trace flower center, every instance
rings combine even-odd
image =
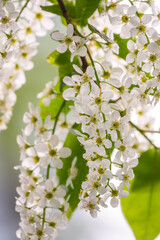
[[[49,225],[50,226],[54,228],[56,228],[56,223],[54,222],[50,222]]]
[[[41,20],[43,17],[42,13],[38,12],[34,14],[37,15],[35,17],[37,20]]]
[[[146,30],[146,26],[142,25],[141,25],[136,28],[140,31],[138,32],[145,32]]]
[[[102,77],[106,79],[108,79],[110,76],[111,75],[109,71],[104,71]]]
[[[95,117],[91,117],[90,122],[95,123],[97,122],[97,119]]]
[[[53,193],[51,192],[49,192],[44,196],[48,199],[52,199],[53,197]]]
[[[115,189],[113,190],[112,191],[112,197],[114,197],[118,196],[119,191]]]
[[[9,22],[9,21],[11,19],[6,16],[1,19],[2,24],[5,24]]]
[[[138,49],[135,49],[134,54],[135,55],[137,56],[138,52],[139,52]]]
[[[98,137],[96,140],[96,143],[99,145],[101,145],[103,142],[101,138],[102,137]]]
[[[76,92],[79,93],[80,91],[80,86],[78,84],[74,87]]]
[[[121,145],[119,148],[120,151],[124,152],[126,148],[124,145]]]
[[[43,235],[43,231],[41,230],[37,230],[36,234],[37,234],[38,237],[42,237]]]
[[[105,171],[104,168],[98,168],[98,172],[100,175],[104,174]]]
[[[100,184],[98,182],[94,182],[93,187],[97,189],[99,186],[100,188]]]
[[[141,79],[141,80],[144,84],[148,79],[146,76],[142,76]]]
[[[112,123],[112,128],[114,129],[118,129],[119,125],[119,123],[120,122],[116,121]]]
[[[28,34],[32,33],[32,31],[30,27],[27,27],[26,30],[27,35]]]
[[[98,104],[100,104],[102,101],[100,97],[96,97],[95,99],[95,103]]]
[[[123,23],[125,23],[129,21],[129,17],[127,15],[123,15],[122,18],[121,18]]]
[[[151,62],[155,62],[157,60],[157,56],[155,54],[151,54],[149,58],[149,59]]]
[[[37,122],[37,118],[34,116],[32,116],[31,123],[33,123],[33,124]]]
[[[52,148],[49,152],[49,155],[53,157],[54,156],[56,156],[57,152],[57,150],[53,149]]]
[[[36,154],[36,156],[33,157],[35,158],[33,158],[35,163],[38,163],[39,162],[39,158]]]
[[[67,128],[68,126],[67,122],[65,120],[61,125],[62,128]]]
[[[65,39],[65,43],[68,45],[72,43],[72,39],[70,37],[66,37]]]

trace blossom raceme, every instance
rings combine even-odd
[[[69,205],[66,198],[67,189],[63,186],[59,184],[59,180],[57,176],[53,175],[54,170],[62,168],[63,164],[62,159],[71,156],[71,149],[66,147],[62,147],[58,137],[53,131],[56,122],[49,117],[43,123],[41,120],[39,107],[34,109],[33,105],[29,102],[29,112],[24,114],[24,123],[27,124],[23,132],[23,135],[20,135],[16,138],[20,148],[21,158],[21,166],[16,167],[16,169],[20,170],[20,187],[17,187],[18,196],[16,200],[16,209],[20,214],[21,220],[19,229],[17,232],[17,237],[21,239],[39,239],[41,236],[44,239],[53,239],[57,234],[57,229],[66,227],[68,221],[66,215]],[[73,186],[72,181],[76,176],[78,170],[75,166],[76,158],[73,162],[67,181],[67,186]]]
[[[139,1],[119,1],[115,2],[107,1],[101,5],[102,12],[97,11],[88,19],[89,23],[85,28],[76,26],[75,22],[66,17],[67,27],[66,34],[56,31],[52,32],[51,38],[59,43],[56,53],[59,58],[63,54],[67,56],[67,62],[59,66],[60,78],[46,83],[45,89],[37,95],[41,100],[40,105],[47,109],[47,116],[42,116],[40,107],[34,108],[30,102],[29,107],[29,112],[24,114],[23,120],[26,125],[21,134],[17,139],[20,149],[21,166],[17,167],[20,171],[20,185],[17,189],[19,196],[16,201],[16,209],[21,215],[20,229],[16,232],[19,239],[41,239],[48,240],[55,239],[58,228],[66,227],[68,220],[67,212],[70,208],[69,204],[68,189],[74,190],[74,182],[78,175],[78,169],[76,165],[79,160],[76,156],[71,157],[74,149],[63,146],[66,135],[71,132],[76,135],[79,142],[84,151],[83,156],[88,172],[82,183],[79,195],[79,208],[90,212],[92,217],[97,217],[101,207],[107,208],[109,204],[114,208],[118,206],[120,199],[128,196],[129,192],[130,182],[134,177],[134,169],[137,165],[139,156],[143,148],[148,149],[151,145],[158,149],[148,136],[145,131],[150,129],[152,118],[145,117],[160,99],[159,87],[160,75],[159,28],[155,27],[155,23],[159,22],[158,10],[153,11],[153,5]],[[44,34],[47,21],[37,6],[32,5],[34,12],[26,8],[26,12],[34,24],[27,25],[27,32],[16,30],[25,37],[27,33],[31,36],[26,38],[27,46],[21,41],[23,48],[19,51],[20,61],[17,68],[27,62],[27,68],[31,68],[31,58],[36,52],[35,37]],[[63,158],[72,157],[72,163],[68,166],[66,186],[61,185],[59,179],[56,175],[57,171],[61,171],[63,166]],[[59,108],[57,115],[50,110],[57,98],[62,104]],[[10,61],[15,52],[9,51],[6,57],[6,62]],[[11,100],[13,94],[6,96],[11,106],[13,104]],[[63,109],[63,103],[68,106]],[[1,34],[4,42],[5,35]],[[1,65],[5,64],[2,58]],[[2,108],[5,112],[6,105]],[[31,34],[35,29],[35,35]],[[121,46],[121,42],[126,43]],[[9,76],[8,71],[5,76]],[[13,83],[13,87],[18,88]],[[139,115],[136,120],[135,115]],[[34,3],[31,1],[29,6]]]
[[[33,66],[32,58],[37,54],[37,49],[38,43],[36,37],[46,35],[47,31],[52,29],[54,25],[50,17],[50,14],[45,12],[41,10],[40,5],[42,4],[46,4],[46,1],[29,1],[24,9],[23,8],[23,2],[13,3],[9,0],[7,1],[1,1],[0,6],[1,10],[0,17],[0,34],[1,38],[0,49],[0,91],[1,95],[0,102],[0,130],[3,130],[7,128],[7,124],[12,116],[12,109],[15,104],[16,100],[16,96],[15,92],[26,82],[24,71],[32,70]],[[21,13],[21,8],[23,11]]]

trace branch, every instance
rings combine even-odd
[[[136,125],[132,122],[130,120],[129,124],[130,123],[132,127],[133,127],[142,134],[153,147],[158,150],[159,148],[156,146],[154,144],[145,134],[143,130],[141,129]]]
[[[57,0],[60,8],[65,19],[66,19],[67,23],[67,24],[71,23],[71,19],[70,18],[67,10],[63,2],[63,0]]]
[[[58,3],[63,15],[67,22],[67,24],[72,23],[72,21],[69,16],[68,12],[63,2],[63,0],[57,0]],[[87,61],[85,57],[80,57],[82,62],[82,68],[83,72],[85,72],[88,66],[88,65]],[[75,32],[79,35],[82,36],[79,32],[75,27],[74,25]]]

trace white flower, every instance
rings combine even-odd
[[[46,180],[45,185],[45,187],[43,188],[37,189],[39,190],[38,193],[40,197],[39,206],[43,208],[47,206],[50,206],[57,209],[60,208],[60,198],[62,198],[66,195],[66,191],[60,186],[59,187],[59,182],[57,178],[58,177],[54,177],[54,178]]]
[[[28,106],[29,110],[29,114],[27,111],[24,115],[23,120],[26,124],[27,122],[27,126],[25,128],[24,133],[28,136],[30,135],[34,128],[40,118],[40,108],[38,107],[34,109],[34,107],[32,103],[29,103]]]
[[[147,54],[148,52],[147,56],[148,54],[147,58],[149,59],[144,59],[148,61],[143,65],[142,70],[148,73],[149,72],[151,72],[152,67],[159,69],[160,69],[160,52],[158,44],[154,42],[150,43],[147,47]]]
[[[92,217],[96,218],[97,216],[97,211],[99,211],[99,208],[97,203],[98,199],[95,197],[90,199],[89,197],[85,198],[82,198],[79,204],[79,208],[82,209],[86,210],[87,211],[89,210]]]
[[[73,182],[73,181],[76,177],[78,173],[78,170],[75,166],[77,161],[77,157],[75,157],[72,162],[71,168],[68,170],[68,177],[66,182],[66,186],[70,185],[72,189],[73,187],[74,189]]]
[[[59,136],[53,135],[52,135],[48,141],[44,142],[44,143],[38,140],[35,147],[38,153],[41,154],[40,165],[45,168],[51,163],[55,168],[62,168],[63,164],[61,159],[59,158],[66,158],[70,156],[71,155],[71,151],[69,148],[65,147],[64,147],[60,149],[57,148],[59,142],[58,137]]]
[[[87,40],[83,38],[78,36],[75,36],[73,37],[74,45],[72,45],[70,50],[71,52],[71,61],[73,61],[74,57],[77,55],[81,56],[79,57],[83,57],[85,56],[87,52],[87,47],[86,49],[85,45],[87,41]]]
[[[66,51],[69,47],[70,52],[73,45],[73,37],[74,29],[72,24],[69,24],[67,28],[67,35],[65,36],[64,34],[57,32],[53,32],[51,35],[51,36],[54,40],[62,42],[58,45],[57,50],[58,52],[62,53],[66,52]]]

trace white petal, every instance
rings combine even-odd
[[[73,36],[74,29],[72,24],[69,24],[67,28],[67,36],[69,37]]]
[[[52,135],[50,141],[51,146],[54,147],[58,145],[59,139],[57,135]]]
[[[152,68],[152,64],[150,63],[145,63],[142,68],[142,70],[146,72],[150,72]]]
[[[145,34],[139,34],[138,38],[138,42],[142,45],[145,45],[147,42],[147,36],[146,38]]]
[[[86,70],[86,72],[89,77],[93,77],[95,73],[95,72],[92,66],[88,66]]]
[[[75,91],[73,88],[70,88],[66,89],[63,93],[63,98],[66,100],[72,99],[75,95],[76,92]]]
[[[73,64],[73,69],[74,67],[75,71],[82,75],[83,73],[83,72],[77,65]]]
[[[130,51],[134,51],[135,49],[135,43],[131,40],[130,39],[127,43],[127,47]]]
[[[6,2],[5,7],[5,9],[9,12],[14,12],[15,10],[14,4],[10,2]]]
[[[134,61],[135,57],[136,56],[132,53],[130,53],[126,56],[126,60],[128,63],[132,63]]]
[[[111,148],[112,147],[112,143],[109,139],[105,139],[103,142],[106,148]]]
[[[128,191],[122,190],[119,194],[120,197],[128,197],[129,193]]]
[[[68,48],[66,44],[67,43],[62,43],[58,45],[57,50],[58,52],[62,53],[66,52],[67,48]]]
[[[135,26],[136,27],[139,25],[140,21],[139,17],[135,16],[130,19],[131,24]]]
[[[53,32],[52,34],[51,32],[51,37],[55,40],[59,41],[64,40],[65,37],[64,34],[57,32]]]
[[[46,179],[45,186],[46,190],[49,192],[51,192],[53,189],[54,188],[52,180],[48,179],[47,181]]]
[[[25,135],[29,136],[32,132],[34,128],[34,125],[33,124],[29,124],[25,127],[24,131]]]
[[[148,24],[151,20],[152,18],[150,14],[146,14],[142,16],[141,20],[144,25]]]
[[[66,194],[66,191],[62,188],[58,188],[55,193],[55,196],[59,198],[63,198]]]
[[[64,77],[63,81],[66,85],[71,86],[75,86],[75,83],[71,77],[65,76],[67,77]]]
[[[59,153],[60,157],[65,158],[69,157],[71,154],[71,149],[66,147],[62,147],[64,148],[60,149]]]
[[[115,197],[111,198],[111,199],[110,203],[113,208],[117,207],[119,203],[118,199]]]
[[[127,14],[131,16],[131,15],[135,15],[135,14],[137,10],[136,6],[133,6],[129,7],[129,8],[127,12]]]
[[[86,55],[87,51],[86,47],[84,46],[83,46],[77,51],[77,55],[83,56],[82,57]]]

